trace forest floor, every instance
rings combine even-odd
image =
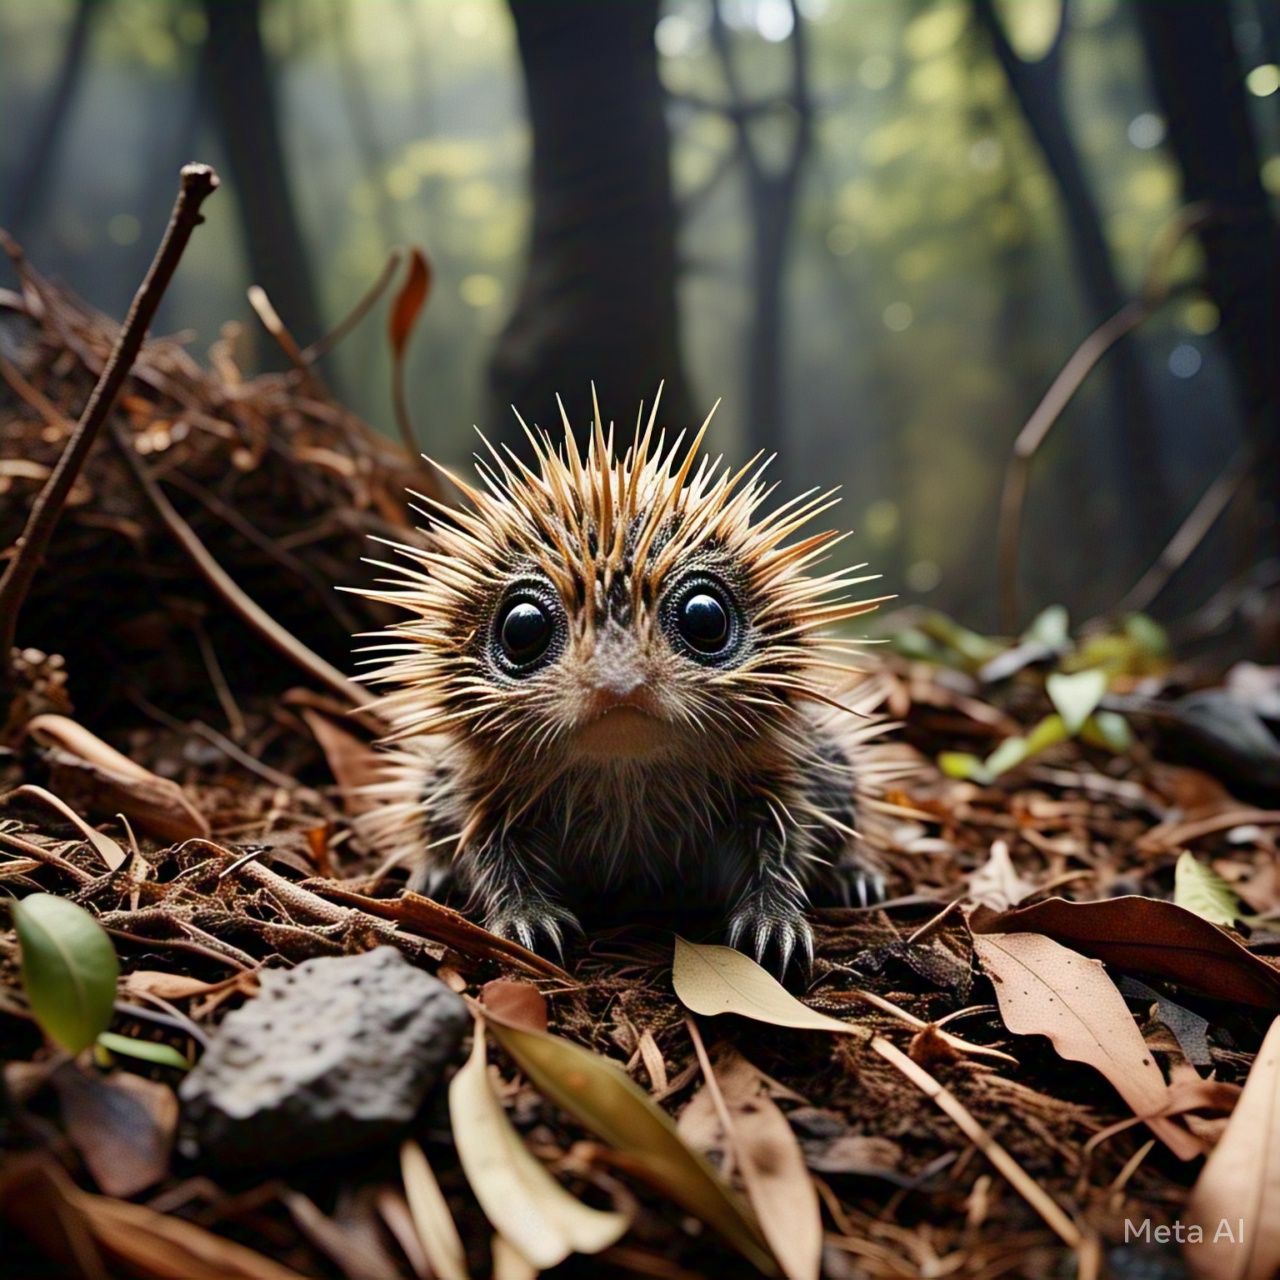
[[[330,692],[287,687],[267,668],[218,648],[225,634],[210,620],[196,656],[113,670],[106,679],[123,697],[97,698],[91,624],[69,631],[66,669],[31,650],[21,656],[0,780],[0,887],[22,902],[51,894],[82,906],[106,930],[120,962],[108,1034],[77,1056],[52,1047],[48,995],[13,931],[0,934],[0,1214],[8,1220],[4,1270],[13,1276],[350,1277],[556,1274],[703,1277],[779,1268],[790,1277],[1262,1275],[1276,1256],[1279,1210],[1266,1190],[1264,1150],[1280,1141],[1263,1103],[1277,1087],[1275,1057],[1259,1058],[1252,1094],[1239,1102],[1280,997],[1275,808],[1237,798],[1259,794],[1246,745],[1208,771],[1173,759],[1219,740],[1178,696],[1207,682],[1179,667],[1143,618],[1072,638],[1056,612],[1018,641],[988,641],[935,617],[903,619],[897,649],[881,659],[887,712],[920,769],[887,797],[883,905],[816,912],[817,960],[811,984],[789,996],[740,956],[675,940],[667,920],[595,931],[559,968],[495,938],[445,907],[402,895],[404,871],[379,867],[354,839],[343,788],[368,774],[370,733]],[[186,1066],[256,994],[262,973],[388,945],[465,997],[489,1025],[488,1092],[464,1072],[461,1048],[411,1124],[358,1150],[291,1158],[281,1142],[248,1168],[225,1165],[192,1144],[177,1094]],[[110,627],[137,638],[172,620],[182,570],[164,567],[166,533],[142,508],[113,512],[108,533],[147,542],[150,575],[105,597],[94,590],[93,482],[68,520],[90,572],[61,577],[41,617],[110,615]],[[268,415],[209,413],[239,425],[210,440],[294,463],[300,431],[342,431],[307,392]],[[22,456],[57,449],[49,397],[82,353],[46,333],[9,418],[41,436]],[[136,379],[122,421],[134,442],[169,429],[175,358],[160,349]],[[1237,1241],[1224,1249],[1180,1250],[1189,1229],[1246,1214],[1254,1266],[1235,1272]],[[1238,666],[1220,693],[1271,723],[1275,676]],[[532,1155],[477,1163],[465,1126],[486,1142],[508,1121]],[[197,451],[175,457],[187,491],[213,473]],[[307,437],[324,474],[370,476]],[[268,485],[240,521],[269,524],[281,499]],[[94,710],[78,716],[65,692],[66,671]]]

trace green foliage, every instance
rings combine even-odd
[[[111,1021],[119,966],[110,938],[88,911],[66,899],[46,894],[34,894],[12,904],[13,918],[22,954],[22,982],[34,1017],[48,1037],[73,1055],[92,1045]]]
[[[97,1038],[98,1047],[110,1053],[129,1057],[155,1064],[185,1071],[191,1069],[192,1063],[175,1049],[166,1044],[129,1037],[106,1031],[102,1031]]]
[[[1175,869],[1174,903],[1214,923],[1231,927],[1242,915],[1240,900],[1229,885],[1209,866],[1200,862],[1187,850],[1179,856]]]

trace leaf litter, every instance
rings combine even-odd
[[[86,468],[29,609],[33,634],[67,636],[65,656],[22,650],[0,766],[0,871],[5,889],[30,909],[46,894],[95,920],[121,970],[106,990],[77,978],[75,955],[43,962],[41,939],[1,934],[0,1212],[19,1273],[58,1258],[72,1274],[219,1277],[527,1275],[564,1257],[564,1274],[702,1276],[776,1271],[789,1277],[1084,1273],[1123,1246],[1126,1219],[1164,1224],[1246,1217],[1251,1250],[1189,1249],[1186,1261],[1204,1277],[1258,1277],[1276,1272],[1277,1043],[1270,1022],[1280,1008],[1276,802],[1166,754],[1157,725],[1124,702],[1134,692],[1168,707],[1223,675],[1177,665],[1159,628],[1136,617],[1077,638],[1056,607],[1015,641],[981,636],[939,616],[897,618],[884,664],[885,705],[920,767],[882,816],[891,899],[883,908],[816,910],[817,964],[807,991],[789,992],[690,925],[619,924],[595,933],[561,967],[494,937],[446,905],[403,892],[404,868],[379,868],[354,838],[341,785],[366,776],[373,725],[285,660],[264,662],[253,622],[192,578],[186,556],[105,440]],[[379,624],[329,590],[357,562],[365,534],[404,536],[403,489],[431,481],[335,402],[312,367],[254,380],[241,375],[225,342],[205,369],[174,342],[147,343],[113,415],[121,437],[164,472],[194,536],[284,624],[341,663],[349,632]],[[173,1155],[176,1079],[229,1009],[255,997],[258,970],[390,943],[475,1001],[495,1051],[486,1064],[482,1036],[408,1133],[357,1162],[231,1172]],[[7,473],[6,534],[52,462],[113,338],[114,326],[24,268],[34,337],[0,436],[35,466]],[[430,287],[426,261],[413,258],[389,331],[398,364]],[[109,688],[82,695],[104,663],[96,639],[124,635],[131,658]],[[112,590],[91,595],[81,564],[111,564]],[[1136,1265],[1161,1255],[1141,1242],[1128,1246]],[[157,598],[151,574],[185,589]],[[208,644],[174,647],[199,624]],[[46,972],[23,985],[31,952]],[[70,624],[87,607],[101,626]]]

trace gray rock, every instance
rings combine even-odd
[[[184,1148],[225,1165],[279,1165],[346,1152],[384,1139],[411,1120],[447,1062],[453,1057],[470,1020],[463,1000],[435,977],[411,966],[393,947],[381,947],[361,955],[312,959],[289,970],[265,970],[260,994],[224,1019],[201,1059],[179,1088],[184,1110]]]

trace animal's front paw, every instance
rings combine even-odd
[[[574,913],[544,898],[524,898],[513,902],[505,903],[490,911],[485,918],[485,927],[491,932],[518,944],[533,952],[563,961],[565,934],[581,933],[581,927]]]
[[[744,896],[728,920],[727,939],[729,945],[749,955],[780,979],[790,976],[801,982],[806,981],[812,969],[814,958],[814,934],[803,912],[803,903],[793,895],[777,890],[756,889]]]

